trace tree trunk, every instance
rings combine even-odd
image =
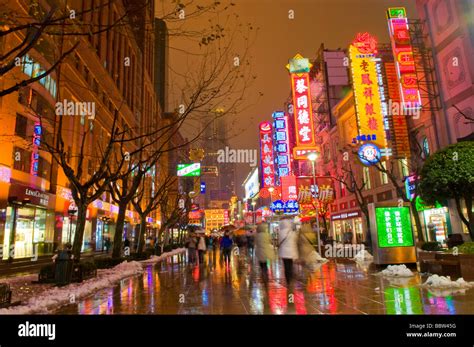
[[[416,195],[410,202],[411,208],[415,222],[415,226],[416,228],[419,241],[426,241],[425,235],[421,224],[420,216],[416,208]]]
[[[365,246],[370,253],[372,250],[372,241],[371,232],[369,214],[367,210],[367,213],[363,212],[366,219],[367,229],[365,237]]]
[[[140,231],[139,236],[137,249],[137,253],[142,253],[144,244],[145,243],[146,225],[147,224],[145,215],[142,215],[140,219]]]
[[[114,243],[112,255],[113,258],[120,258],[121,256],[122,244],[123,234],[125,219],[126,207],[128,206],[125,204],[119,204],[119,209],[116,224],[116,228],[114,238]]]
[[[474,214],[472,210],[473,204],[473,200],[471,195],[466,194],[464,198],[467,211],[468,223],[469,233],[472,241],[473,239],[474,241]]]
[[[461,206],[461,202],[460,197],[456,197],[454,198],[456,205],[456,207],[458,214],[462,221],[467,227],[469,231],[471,238],[471,240],[474,240],[473,236],[473,232],[474,228],[471,228],[471,223],[472,223],[474,219],[472,217],[472,198],[465,198],[466,206],[466,208],[469,203],[469,199],[470,200],[471,218],[470,220],[466,219],[466,216],[464,216]],[[469,208],[468,210],[468,219],[469,217]]]
[[[87,210],[87,205],[85,205],[76,201],[77,209],[78,207],[77,216],[76,229],[73,243],[73,247],[72,251],[74,256],[75,261],[79,262],[80,260],[82,246],[86,220]]]

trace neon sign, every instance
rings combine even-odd
[[[405,110],[421,108],[421,100],[418,83],[409,30],[407,17],[405,8],[401,7],[389,8],[387,11],[387,16],[389,27],[389,31],[396,68],[399,80],[399,86],[402,106]]]
[[[303,58],[299,53],[293,58],[292,58],[286,68],[290,71],[292,89],[295,129],[297,148],[315,146],[315,140],[311,97],[309,76],[309,72],[312,65],[307,58]]]
[[[284,112],[274,112],[272,116],[274,120],[273,122],[274,134],[274,147],[276,156],[275,160],[276,168],[276,173],[279,178],[287,176],[290,174],[291,163],[290,162],[289,140],[288,127],[288,118]]]
[[[260,125],[260,142],[261,158],[262,180],[262,187],[273,187],[275,184],[274,161],[273,154],[272,135],[272,125],[268,122],[261,122]]]
[[[380,147],[386,147],[386,140],[385,131],[387,121],[383,115],[386,110],[383,110],[380,92],[380,75],[378,71],[376,53],[376,40],[367,33],[359,33],[349,49],[355,104],[359,135],[364,134],[367,138]]]
[[[35,122],[34,129],[32,147],[32,154],[31,159],[30,174],[38,177],[39,161],[39,151],[38,149],[41,144],[41,140],[42,130],[41,124],[39,122]]]

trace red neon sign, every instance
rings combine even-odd
[[[262,187],[274,187],[275,183],[274,160],[273,155],[272,126],[269,122],[261,122],[260,125],[260,140],[261,158],[262,180]]]

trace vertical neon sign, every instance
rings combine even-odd
[[[33,140],[32,147],[33,148],[32,153],[31,159],[30,174],[36,176],[38,175],[39,161],[39,153],[38,149],[41,144],[41,139],[42,131],[41,124],[37,121],[34,126]]]
[[[262,187],[273,187],[275,184],[274,161],[273,154],[272,125],[268,122],[262,122],[259,127],[260,131],[260,142],[261,158],[262,180]]]
[[[284,112],[274,112],[272,116],[274,120],[273,122],[274,134],[274,147],[276,156],[275,160],[276,166],[276,173],[279,178],[287,176],[290,174],[290,160],[289,145],[288,122],[288,118]]]
[[[421,108],[421,100],[418,83],[409,30],[405,7],[397,7],[395,8],[388,8],[387,13],[389,32],[396,69],[398,75],[401,101],[403,109],[408,110]]]

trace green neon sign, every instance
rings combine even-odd
[[[187,177],[200,176],[201,174],[201,168],[200,163],[194,163],[190,164],[178,164],[177,167],[177,176],[182,177]]]
[[[414,245],[410,216],[410,211],[409,207],[376,207],[375,211],[377,228],[378,243],[380,248],[393,247],[409,247]]]
[[[398,7],[394,8],[388,8],[387,12],[388,16],[389,19],[394,18],[406,18],[406,12],[405,8],[401,7]]]

